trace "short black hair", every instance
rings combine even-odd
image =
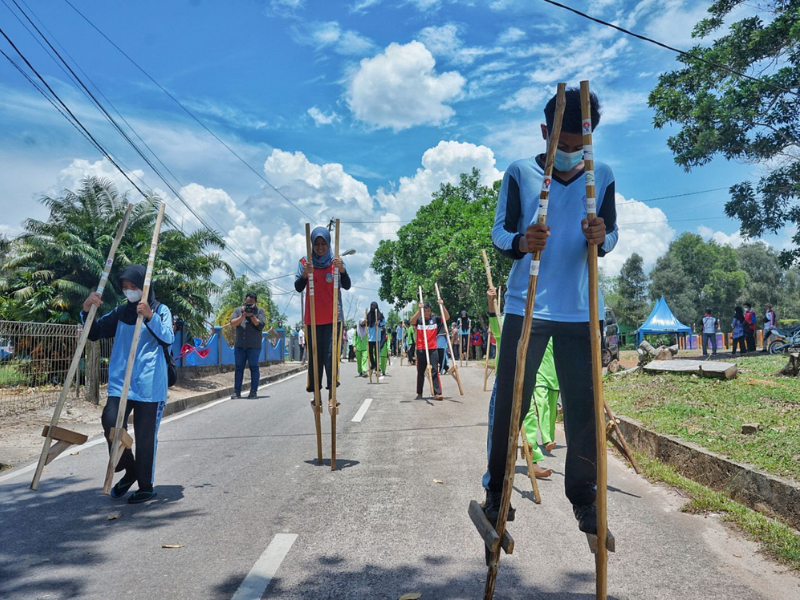
[[[245,299],[250,298],[254,298],[252,299],[257,300],[257,294],[253,291],[248,291],[245,296]]]
[[[565,105],[561,131],[569,133],[582,133],[582,120],[580,88],[568,88],[565,93]],[[592,126],[593,132],[599,124],[601,116],[600,110],[601,108],[600,103],[596,95],[590,91],[590,102]],[[555,116],[556,98],[555,94],[545,106],[544,111],[548,132],[552,131]]]
[[[431,306],[430,302],[426,301],[423,304],[423,308],[431,308]]]

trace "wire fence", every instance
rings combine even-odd
[[[81,329],[80,325],[70,325],[8,321],[0,321],[0,416],[19,413],[54,405],[60,394],[79,339]],[[111,350],[112,340],[103,340],[94,343],[90,342],[85,347],[78,372],[69,392],[71,397],[89,399],[97,402],[99,386],[106,384],[108,377],[108,360]]]

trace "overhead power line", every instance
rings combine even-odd
[[[701,62],[743,78],[771,87],[779,91],[800,97],[800,93],[791,90],[762,79],[756,78],[726,66],[703,58],[689,52],[684,51],[643,35],[636,33],[611,23],[584,13],[576,9],[552,0],[543,0],[550,4],[569,11],[599,24],[609,27],[636,38],[656,45],[697,61]]]
[[[73,80],[104,117],[145,162],[186,208],[208,231],[214,231],[182,196],[129,136],[75,72],[69,64],[53,46],[48,39],[16,1],[12,0],[17,9],[27,20],[39,36],[49,47],[50,51],[45,50],[63,71],[65,66],[68,71],[67,76]],[[95,148],[101,152],[146,199],[148,196],[131,179],[103,147],[88,131],[38,72],[5,33],[0,31],[28,66],[45,85],[50,92],[64,108],[71,117],[70,122],[74,121],[73,125],[77,124]],[[174,174],[166,166],[155,153],[142,139],[135,130],[102,94],[97,86],[89,79],[100,94],[156,159],[181,187],[184,187]],[[248,270],[258,276],[257,272],[250,267],[249,263],[229,246],[226,250]],[[31,83],[35,84],[12,60],[11,62]],[[271,285],[282,293],[289,293],[275,284]],[[212,216],[211,218],[220,229],[224,229]],[[4,0],[3,1],[7,8],[19,19]],[[39,41],[28,28],[30,34]],[[44,91],[36,86],[40,93]],[[64,111],[58,110],[65,116]]]

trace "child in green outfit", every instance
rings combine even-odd
[[[551,337],[548,343],[539,368],[536,374],[536,380],[530,409],[524,419],[523,424],[530,445],[531,455],[534,469],[534,473],[537,478],[546,478],[552,474],[552,470],[540,467],[538,463],[543,460],[544,456],[537,442],[537,435],[541,434],[542,443],[548,452],[555,448],[555,428],[559,387],[553,355],[553,342]]]
[[[356,329],[356,332],[354,338],[354,345],[356,353],[357,368],[359,377],[367,377],[368,339],[366,324],[366,319],[361,319]]]

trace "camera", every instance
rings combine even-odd
[[[244,314],[251,315],[255,314],[256,310],[256,305],[253,303],[246,303],[244,304],[244,308],[243,310]]]

